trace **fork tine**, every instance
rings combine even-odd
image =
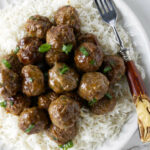
[[[108,0],[104,0],[104,2],[108,10],[110,11],[111,9],[108,4],[107,1]]]
[[[113,4],[112,0],[107,0],[107,1],[111,6],[114,11],[115,9],[115,8]]]
[[[101,4],[102,8],[106,14],[106,8],[105,10],[104,4],[102,0],[99,0]]]
[[[99,11],[102,17],[103,13],[104,12],[102,12],[98,2],[98,0],[95,0],[95,2]]]

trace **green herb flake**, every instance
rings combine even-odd
[[[36,126],[32,124],[30,125],[29,126],[25,131],[26,133],[30,133],[31,131],[31,130]]]
[[[28,19],[33,20],[37,20],[39,19],[34,16],[32,16]]]
[[[14,49],[14,54],[17,54],[20,49],[19,47],[16,47],[15,51]]]
[[[32,19],[30,20],[34,19],[34,16],[32,16],[28,19]]]
[[[51,45],[46,43],[44,44],[42,44],[39,48],[39,52],[43,53],[47,52],[51,49]]]
[[[2,60],[2,62],[9,70],[11,68],[11,64],[6,60],[4,60],[6,59]]]
[[[14,102],[12,101],[10,101],[10,105],[13,106],[14,104]]]
[[[58,146],[64,150],[68,150],[68,149],[73,147],[73,143],[74,142],[70,141],[69,142],[63,145]]]
[[[105,95],[108,99],[112,99],[112,95],[110,93],[106,93]]]
[[[81,47],[80,50],[81,51],[83,55],[88,56],[89,56],[89,54],[85,47]]]
[[[71,51],[73,47],[73,45],[71,44],[67,44],[69,45],[63,45],[62,51],[68,55]]]
[[[90,63],[92,65],[93,65],[97,62],[95,60],[91,60]]]
[[[62,75],[69,71],[69,67],[66,65],[64,65],[63,68],[60,69],[60,74]]]
[[[94,98],[94,99],[89,102],[90,107],[91,106],[94,105],[97,101],[98,100]]]
[[[104,68],[103,72],[106,73],[112,70],[112,67],[108,66]]]
[[[0,106],[4,108],[6,108],[7,104],[7,102],[5,101],[1,102],[0,101]]]
[[[33,82],[33,79],[32,78],[28,78],[29,83],[30,82]]]

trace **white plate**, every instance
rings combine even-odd
[[[134,44],[136,48],[141,54],[142,61],[144,68],[146,72],[146,85],[148,90],[148,85],[150,85],[150,78],[147,77],[150,77],[150,66],[149,68],[150,62],[150,47],[148,38],[143,28],[135,15],[132,11],[126,4],[126,3],[121,0],[114,0],[117,7],[122,17],[122,21],[121,21],[123,25],[132,37]],[[100,147],[96,150],[121,150],[128,141],[132,136],[136,130],[137,128],[137,118],[136,114],[132,114],[130,117],[129,122],[128,120],[122,129],[122,130],[119,136],[113,141],[106,141],[103,146],[104,147]],[[0,8],[3,8],[9,4],[7,2],[10,0],[2,0],[4,1],[0,1]],[[6,146],[5,148],[0,146],[0,150],[6,150]]]

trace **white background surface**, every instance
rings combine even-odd
[[[124,0],[136,15],[140,21],[146,32],[149,38],[149,42],[150,40],[150,0]],[[129,142],[124,149],[125,150],[150,150],[150,146],[140,146],[143,144],[140,142],[138,130],[134,135],[129,141]]]

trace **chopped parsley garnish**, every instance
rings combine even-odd
[[[105,95],[108,99],[112,99],[112,95],[108,93],[105,94]]]
[[[32,124],[30,125],[29,126],[25,131],[26,133],[30,133],[31,131],[31,130],[36,126]]]
[[[28,78],[28,81],[31,82],[34,80],[32,78]]]
[[[67,44],[69,45],[63,45],[62,51],[68,55],[71,51],[73,47],[73,45],[71,44]]]
[[[51,49],[51,45],[46,43],[47,44],[42,44],[39,48],[39,52],[43,53],[47,52]]]
[[[69,67],[66,65],[64,65],[63,68],[60,69],[60,74],[62,75],[69,71]]]
[[[34,16],[32,16],[28,19],[33,20],[38,20],[40,19]]]
[[[1,102],[0,101],[0,106],[6,108],[7,104],[7,102],[5,101]]]
[[[9,70],[11,68],[11,64],[6,60],[4,60],[6,59],[2,60],[2,62]]]
[[[89,54],[85,47],[81,47],[80,50],[81,51],[83,55],[88,56],[89,56]]]
[[[95,60],[91,60],[90,63],[92,65],[94,65],[96,63]]]
[[[14,102],[12,101],[10,101],[11,106],[15,105],[14,104]]]
[[[103,72],[106,73],[112,70],[112,67],[110,66],[108,66],[104,68]]]
[[[17,54],[20,49],[21,48],[17,47],[16,48],[14,51],[15,54]]]
[[[95,98],[89,102],[90,107],[91,106],[94,105],[97,101]]]
[[[32,15],[29,19],[33,20],[35,17],[33,16]]]
[[[58,146],[64,150],[68,150],[68,149],[73,147],[73,143],[74,142],[70,141],[69,142],[63,145]]]

